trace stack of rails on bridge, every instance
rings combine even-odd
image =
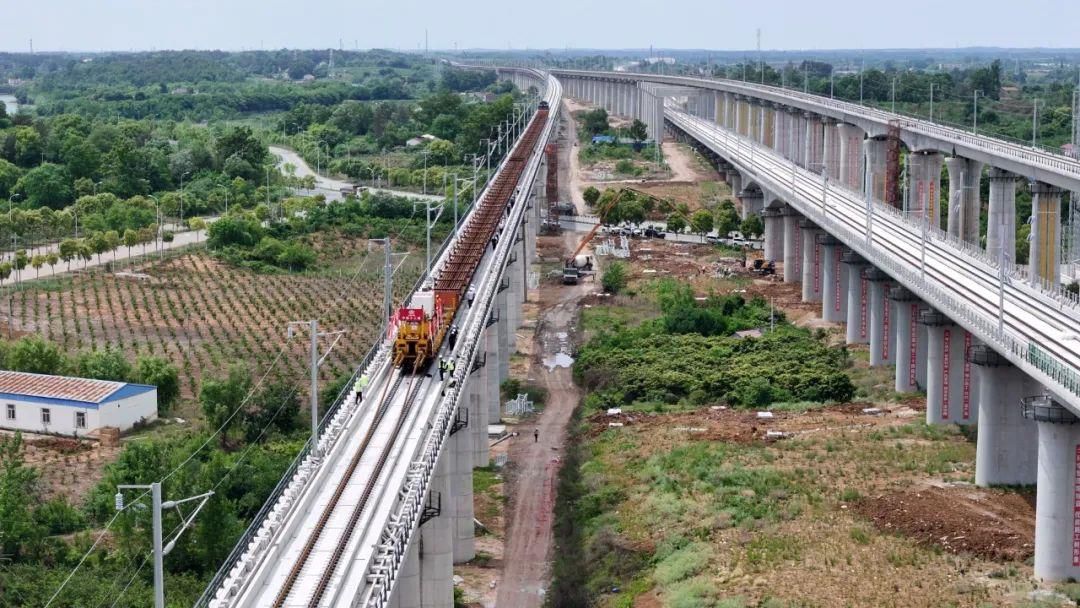
[[[343,470],[299,552],[285,557],[293,560],[275,593],[271,606],[317,606],[335,603],[343,567],[356,539],[353,532],[364,527],[364,518],[378,499],[383,472],[401,457],[399,442],[385,439],[396,437],[412,424],[416,405],[431,387],[432,380],[421,373],[429,366],[455,316],[460,298],[471,282],[489,243],[501,222],[507,205],[511,204],[518,182],[547,122],[548,107],[542,104],[504,165],[456,239],[437,280],[427,282],[397,314],[397,333],[394,339],[394,373],[381,391],[372,393],[376,404],[371,422]]]
[[[468,287],[489,243],[495,238],[506,209],[512,200],[522,174],[548,119],[549,107],[543,100],[521,139],[521,145],[515,147],[474,211],[475,216],[455,239],[451,253],[434,281],[434,290],[429,280],[412,298],[409,306],[403,307],[396,314],[398,329],[394,347],[394,360],[397,367],[414,367],[421,368],[438,350],[454,317],[462,295]]]

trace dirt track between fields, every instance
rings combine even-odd
[[[542,360],[557,353],[572,354],[572,338],[577,328],[579,301],[589,288],[582,284],[541,291],[540,316],[531,373],[547,391],[547,401],[544,409],[532,425],[520,425],[520,435],[510,441],[509,452],[513,470],[510,488],[511,501],[508,507],[508,526],[503,561],[505,569],[499,586],[496,607],[537,608],[543,605],[548,582],[553,541],[553,518],[557,481],[569,419],[581,396],[568,367],[546,367]],[[569,232],[564,235],[564,248],[574,247],[577,235]]]

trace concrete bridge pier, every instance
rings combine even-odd
[[[470,393],[466,386],[463,395],[465,401],[459,405],[459,420],[465,421],[467,425],[454,432],[447,443],[450,474],[450,488],[449,503],[452,532],[452,558],[454,564],[467,562],[475,557],[474,507],[472,474],[475,437],[471,429],[476,423],[471,417],[467,417],[468,409],[461,407],[466,404]],[[447,505],[446,497],[443,505]]]
[[[783,273],[783,280],[787,283],[801,282],[802,243],[800,223],[803,218],[797,211],[789,207],[783,219],[784,230]]]
[[[981,162],[954,156],[945,159],[945,164],[948,170],[950,191],[947,226],[946,228],[949,234],[966,242],[978,243],[980,239],[979,217],[981,205],[979,195],[979,191],[983,166]]]
[[[901,287],[897,287],[890,290],[889,296],[893,303],[893,325],[895,329],[895,369],[894,386],[897,393],[905,393],[918,391],[920,386],[925,384],[925,376],[920,382],[920,372],[925,373],[926,365],[926,340],[925,327],[919,323],[919,315],[924,306],[920,300],[908,290]]]
[[[507,327],[505,347],[509,363],[509,356],[516,352],[516,332],[521,323],[521,304],[523,300],[524,282],[522,271],[524,265],[521,259],[521,247],[515,244],[511,250],[515,260],[507,266],[504,275],[508,280],[510,287],[506,290],[507,296]],[[520,234],[515,231],[515,239]]]
[[[803,220],[801,227],[803,238],[802,287],[802,302],[820,302],[822,298],[822,247],[818,236],[824,233],[813,223],[808,220]]]
[[[1060,283],[1059,263],[1061,252],[1061,209],[1062,189],[1040,182],[1031,182],[1032,202],[1031,231],[1029,263],[1031,280],[1036,284],[1042,282],[1057,287]]]
[[[774,127],[773,132],[773,138],[769,145],[772,149],[782,156],[786,156],[787,125],[786,120],[786,112],[781,104],[772,103],[772,107]]]
[[[892,304],[890,300],[890,292],[894,285],[890,276],[879,269],[872,267],[864,270],[864,274],[870,282],[870,363],[872,367],[888,366],[895,362],[895,346],[893,342],[893,333]]]
[[[854,125],[846,123],[838,123],[837,130],[840,148],[839,157],[839,179],[841,183],[854,192],[862,192],[862,181],[863,141],[865,134],[862,129]]]
[[[932,309],[921,312],[920,321],[928,326],[927,341],[927,424],[943,423],[972,424],[977,423],[978,415],[977,402],[978,387],[973,378],[971,365],[967,360],[966,353],[973,346],[974,340],[972,335],[938,311]]]
[[[468,391],[469,407],[469,424],[468,428],[471,438],[473,454],[472,461],[472,467],[483,467],[489,464],[489,453],[487,432],[488,416],[487,398],[488,392],[487,366],[486,361],[487,356],[485,352],[483,357],[485,364],[471,374],[466,386]],[[486,330],[480,341],[480,347],[486,350],[488,333]]]
[[[830,118],[825,118],[823,122],[823,164],[824,174],[828,176],[830,180],[839,180],[840,150],[840,142],[839,133],[837,129],[837,120]]]
[[[1013,365],[987,345],[974,345],[968,354],[968,360],[974,365],[976,379],[979,385],[978,419],[975,484],[984,487],[996,485],[1034,485],[1037,480],[1037,450],[1031,448],[1038,442],[1038,425],[1024,418],[1020,403],[1024,397],[1041,393],[1041,386]]]
[[[1003,252],[1009,264],[1015,260],[1015,230],[1016,216],[1015,209],[1016,187],[1018,176],[1003,170],[991,167],[989,174],[989,200],[986,241],[986,252],[992,260],[999,261]]]
[[[448,470],[449,450],[443,450],[431,479],[427,506],[438,508],[438,514],[420,526],[419,553],[420,571],[419,575],[421,608],[453,608],[453,531],[451,523],[451,497]]]
[[[780,209],[766,209],[762,212],[764,223],[764,259],[771,261],[778,261],[783,259],[784,255],[784,216]]]
[[[866,344],[870,342],[869,320],[870,310],[870,291],[869,282],[864,275],[863,270],[868,266],[868,262],[854,252],[849,251],[843,254],[841,260],[847,266],[848,286],[847,297],[846,344]]]
[[[739,198],[741,202],[741,218],[745,220],[749,216],[760,213],[763,209],[764,203],[764,194],[756,190],[744,190],[739,193]]]
[[[806,168],[807,154],[806,144],[807,130],[804,116],[801,112],[793,111],[788,114],[791,122],[790,142],[791,140],[790,157],[797,165]]]
[[[866,138],[864,144],[865,181],[863,192],[869,192],[873,200],[882,203],[886,200],[887,140],[883,138]]]
[[[940,178],[944,157],[938,152],[930,150],[914,152],[908,156],[909,186],[908,204],[909,216],[916,218],[928,217],[930,227],[940,227]]]
[[[510,327],[510,300],[508,292],[512,288],[513,282],[504,270],[502,280],[507,282],[505,288],[500,288],[496,300],[499,311],[498,320],[496,325],[498,342],[497,346],[498,352],[497,358],[498,382],[500,383],[509,377],[509,362],[510,352],[509,348],[511,332]],[[501,415],[494,420],[501,420]]]
[[[1080,425],[1076,416],[1047,395],[1025,398],[1023,412],[1028,419],[1035,420],[1038,426],[1038,452],[1034,575],[1038,580],[1059,581],[1080,578],[1080,518],[1076,512],[1080,494]]]
[[[830,235],[822,234],[822,272],[822,318],[829,322],[840,323],[846,321],[847,291],[847,273],[842,263],[843,247],[841,243]]]
[[[493,324],[486,329],[487,360],[483,370],[483,375],[485,388],[484,393],[484,404],[488,424],[497,424],[501,419],[500,385],[501,381],[500,374],[502,351],[498,327],[500,321],[496,318]],[[483,440],[487,442],[487,432],[486,427],[483,431]],[[501,316],[501,311],[496,311],[496,317]]]
[[[806,168],[812,172],[822,174],[824,173],[824,158],[823,121],[821,117],[807,112],[804,116],[806,129],[805,144],[806,150],[804,155],[806,159]]]
[[[421,608],[419,546],[420,542],[418,537],[414,536],[403,560],[395,587],[390,599],[390,608]]]

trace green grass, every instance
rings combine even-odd
[[[745,557],[748,564],[756,569],[765,570],[784,562],[791,561],[796,561],[800,559],[803,551],[802,542],[797,537],[789,535],[758,533],[747,546]]]

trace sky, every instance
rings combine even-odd
[[[415,50],[423,46],[426,28],[431,49],[478,48],[681,48],[743,50],[756,48],[756,30],[760,27],[762,49],[791,50],[875,48],[949,48],[975,46],[1026,47],[1079,47],[1080,0],[906,0],[897,3],[878,0],[761,0],[757,2],[722,0],[529,0],[512,2],[507,0],[157,0],[0,0],[0,51],[28,51],[32,45],[37,51],[89,51],[175,49],[368,48]]]

